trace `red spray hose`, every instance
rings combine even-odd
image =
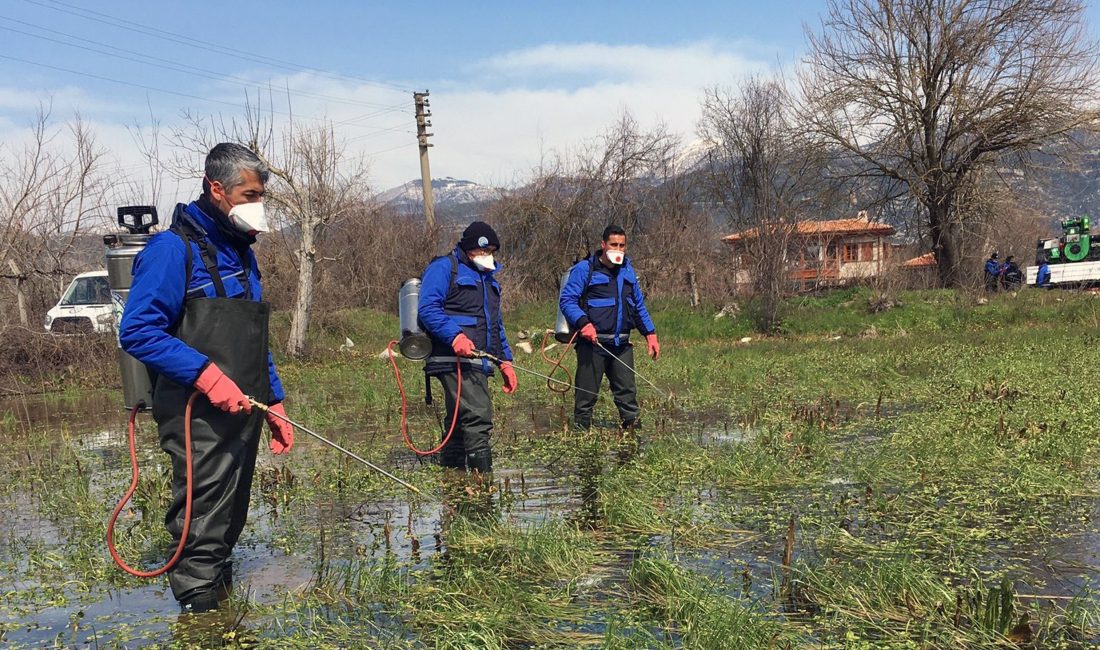
[[[132,472],[132,480],[128,490],[115,509],[108,521],[106,539],[109,552],[118,566],[129,574],[139,577],[148,578],[159,576],[172,568],[181,556],[188,537],[191,518],[193,478],[192,472],[191,421],[192,406],[199,392],[195,391],[186,404],[184,419],[184,444],[186,464],[186,479],[185,508],[182,532],[175,552],[165,565],[153,571],[141,571],[128,566],[119,555],[114,546],[113,533],[117,518],[136,490],[139,478],[139,471],[136,448],[135,431],[135,420],[140,404],[133,408],[128,423],[128,433]]]
[[[461,391],[462,381],[461,360],[456,362],[457,374],[457,387],[455,401],[455,408],[451,425],[439,445],[429,450],[421,450],[414,445],[408,433],[407,410],[407,398],[399,370],[395,361],[394,345],[398,344],[398,340],[391,340],[387,347],[387,352],[401,396],[401,431],[406,446],[417,455],[422,456],[432,455],[438,452],[449,442],[456,427],[461,403]]]
[[[544,361],[551,365],[551,369],[549,372],[546,380],[547,388],[554,392],[562,394],[569,392],[573,387],[572,380],[567,369],[562,366],[563,361],[570,348],[574,343],[579,332],[574,332],[565,346],[559,358],[555,361],[546,355],[547,343],[550,337],[549,334],[544,334],[540,353]],[[567,377],[560,390],[552,379],[551,379],[555,371],[560,369]]]

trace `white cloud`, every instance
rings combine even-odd
[[[711,42],[667,46],[580,44],[575,45],[549,44],[502,54],[470,66],[472,80],[448,82],[432,94],[436,146],[432,151],[433,175],[462,177],[482,182],[508,183],[534,166],[546,150],[566,150],[601,133],[624,110],[629,110],[644,128],[663,124],[689,141],[693,137],[703,88],[717,84],[731,84],[749,74],[770,69],[764,58]],[[380,177],[386,159],[380,159],[375,167]]]
[[[484,183],[507,184],[519,181],[549,152],[566,151],[604,131],[626,109],[646,128],[660,124],[689,141],[693,138],[703,87],[716,84],[731,84],[751,73],[769,70],[770,51],[707,41],[666,46],[583,44],[547,44],[500,54],[465,66],[462,78],[435,79],[432,86],[433,133],[431,156],[433,177],[454,176]],[[292,97],[292,107],[300,128],[317,128],[321,116],[333,122],[338,135],[347,139],[351,150],[367,155],[371,163],[371,182],[379,191],[420,176],[410,93],[304,73],[268,81],[278,111],[286,110],[285,87],[302,92]],[[0,88],[0,108],[33,111],[40,101],[54,99],[55,117],[68,106],[78,107],[88,118],[89,106],[101,112],[90,117],[96,121],[97,138],[126,168],[127,175],[139,177],[145,174],[135,143],[125,126],[149,122],[149,109],[144,99],[125,117],[115,110],[122,100],[111,95],[109,103],[73,87],[42,91],[12,87]],[[211,83],[206,96],[244,105],[244,88],[231,84]],[[161,206],[192,197],[196,187],[171,181],[164,185]],[[232,116],[233,107],[193,101],[192,113]],[[178,112],[156,115],[162,124],[162,135],[181,122]],[[0,120],[0,140],[13,135],[15,125]],[[276,114],[277,122],[289,118]]]
[[[722,75],[737,75],[763,67],[759,61],[755,61],[735,50],[712,42],[703,42],[673,46],[658,47],[642,45],[611,45],[596,43],[572,44],[547,44],[496,56],[475,67],[487,73],[534,81],[548,74],[560,78],[567,76],[580,80],[591,78],[643,83],[659,80],[680,86],[697,84],[704,85],[713,83]]]
[[[68,86],[46,90],[22,88],[10,86],[0,86],[0,109],[13,112],[32,113],[43,107],[56,113],[60,111],[66,113],[92,111],[106,111],[119,109],[120,105],[111,101],[105,101],[89,96],[85,90],[79,87]]]

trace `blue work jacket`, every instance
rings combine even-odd
[[[618,345],[628,342],[630,331],[636,328],[644,335],[655,333],[655,326],[645,305],[643,293],[638,283],[637,276],[629,258],[625,258],[623,264],[617,269],[610,269],[599,262],[600,252],[574,264],[560,293],[559,304],[561,310],[572,327],[579,329],[590,322],[594,325],[602,342]]]
[[[1036,286],[1042,288],[1051,288],[1051,274],[1049,264],[1044,262],[1039,265],[1036,278]]]
[[[134,260],[132,284],[119,326],[119,341],[123,349],[154,371],[181,385],[192,386],[209,358],[174,336],[173,332],[180,319],[186,297],[216,297],[214,285],[202,260],[200,246],[192,240],[190,282],[185,268],[186,256],[183,239],[175,232],[166,231],[155,234]],[[259,272],[254,254],[249,247],[243,261],[234,248],[221,237],[213,218],[203,213],[196,202],[186,205],[178,204],[171,219],[174,226],[185,219],[199,235],[205,238],[216,252],[217,267],[222,279],[226,296],[232,298],[244,295],[246,281],[250,290],[250,299],[260,302],[262,294]],[[268,363],[273,401],[283,401],[285,394],[269,350]],[[243,272],[244,263],[249,266],[248,274]]]
[[[509,362],[513,358],[501,316],[501,288],[494,275],[501,268],[498,262],[494,270],[486,271],[479,269],[460,248],[456,247],[450,254],[433,259],[423,273],[418,306],[418,318],[421,328],[432,338],[433,350],[426,361],[425,372],[431,376],[455,371],[456,358],[451,343],[459,333],[465,333],[478,349]],[[472,359],[464,363],[492,375],[492,365],[486,360]]]

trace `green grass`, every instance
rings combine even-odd
[[[674,396],[669,401],[641,387],[645,426],[638,440],[605,430],[573,432],[566,423],[572,404],[523,373],[516,396],[494,390],[496,463],[510,485],[456,485],[434,467],[416,465],[397,438],[399,405],[388,361],[376,358],[393,333],[392,315],[351,310],[319,318],[309,361],[279,359],[290,414],[419,485],[426,496],[411,501],[398,487],[317,445],[305,444],[284,460],[262,459],[242,548],[258,550],[268,568],[298,562],[309,580],[238,595],[235,604],[247,623],[227,640],[231,647],[634,648],[749,648],[899,648],[1090,647],[1100,636],[1091,549],[1100,543],[1095,507],[1100,480],[1096,431],[1100,400],[1094,388],[1100,301],[1089,295],[1041,292],[981,296],[944,291],[903,292],[898,307],[874,314],[869,290],[857,288],[790,300],[780,335],[759,337],[745,314],[720,319],[675,300],[651,304],[663,344],[659,362],[638,355],[638,370]],[[14,409],[0,418],[7,446],[0,456],[5,508],[45,523],[0,534],[0,582],[15,585],[0,595],[0,633],[15,634],[42,608],[72,616],[71,625],[39,635],[66,643],[88,642],[95,624],[99,648],[137,643],[183,647],[166,621],[140,626],[135,612],[96,622],[76,615],[115,592],[146,584],[115,572],[102,549],[103,520],[129,478],[125,458],[76,444],[93,431],[74,416],[28,426]],[[162,518],[166,475],[152,468],[161,456],[148,424],[142,438],[143,483],[120,543],[126,557],[152,565],[165,555]],[[411,397],[413,436],[424,445],[438,436],[434,411],[423,406],[418,364],[399,359]],[[553,304],[522,305],[506,315],[511,338],[552,325]],[[536,354],[517,353],[516,364],[542,372],[549,368]],[[70,401],[100,393],[75,391],[45,406],[67,412]],[[596,418],[615,421],[615,410],[603,395]],[[783,565],[792,520],[791,566]],[[285,335],[285,314],[273,330]]]

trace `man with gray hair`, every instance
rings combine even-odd
[[[169,573],[171,590],[185,612],[197,613],[217,608],[232,588],[232,563],[228,558],[245,525],[262,424],[266,418],[272,435],[269,448],[276,454],[286,453],[293,445],[293,430],[285,421],[252,407],[252,399],[269,406],[269,411],[285,417],[284,394],[268,345],[269,305],[261,300],[260,275],[252,248],[257,234],[269,230],[262,203],[269,170],[251,150],[238,144],[221,143],[207,154],[202,194],[194,203],[176,205],[170,229],[154,236],[134,261],[132,285],[118,331],[122,349],[144,363],[155,376],[152,409],[162,448],[172,458],[172,499],[166,515],[166,526],[177,545],[183,535],[186,500],[192,499],[191,519],[183,553]],[[188,495],[188,461],[193,485]],[[184,438],[189,427],[191,444],[188,449]]]

